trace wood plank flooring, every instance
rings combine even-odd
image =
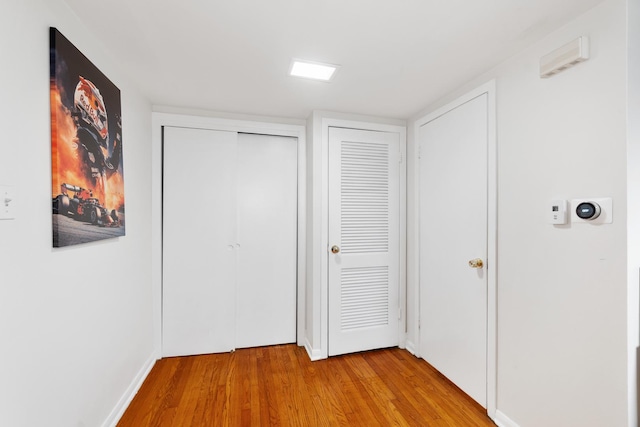
[[[233,353],[171,358],[158,361],[119,423],[118,427],[169,426],[443,426],[456,427],[475,426],[495,426],[482,408],[427,363],[400,349],[385,349],[334,357],[312,363],[303,348],[292,344],[239,350]]]

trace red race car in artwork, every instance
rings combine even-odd
[[[88,222],[95,225],[113,227],[119,227],[119,218],[115,209],[109,213],[105,207],[101,205],[98,199],[94,197],[92,191],[81,187],[63,183],[61,186],[61,194],[52,199],[53,214],[62,214],[73,218],[79,221]],[[73,193],[71,197],[69,193]]]

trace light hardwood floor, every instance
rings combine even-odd
[[[468,426],[494,426],[482,408],[427,363],[400,349],[385,349],[334,357],[312,363],[303,348],[292,344],[239,350],[233,353],[171,358],[158,361],[120,421],[118,427],[135,426],[425,426],[463,427]]]

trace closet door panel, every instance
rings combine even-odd
[[[238,134],[238,190],[237,209],[238,231],[238,260],[239,266],[237,280],[237,337],[236,346],[240,348],[296,342],[296,279],[297,237],[297,138],[248,134]]]
[[[236,179],[237,133],[231,132],[166,127],[164,131],[163,232],[163,356],[188,355],[231,351],[234,347],[236,294]]]

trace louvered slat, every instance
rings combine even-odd
[[[388,267],[367,267],[363,268],[351,268],[342,270],[341,279],[341,327],[343,331],[374,326],[387,325],[389,309],[388,303],[389,281]]]
[[[388,186],[389,176],[389,146],[384,144],[343,141],[341,149],[341,251],[345,254],[387,252],[389,248],[389,190]]]

